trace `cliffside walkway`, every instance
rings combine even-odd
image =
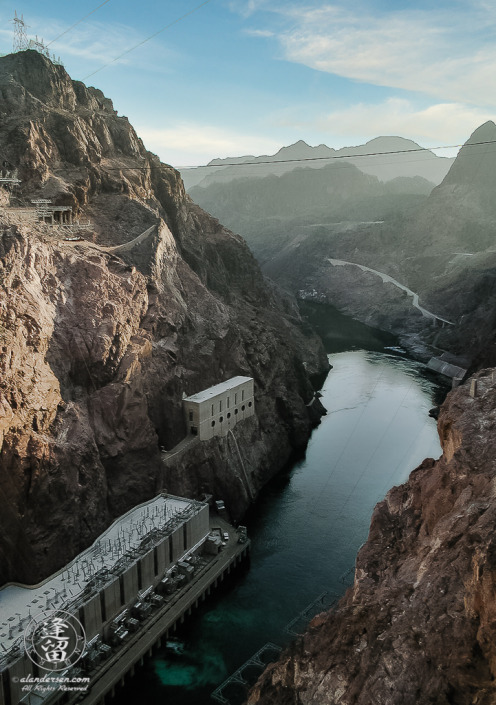
[[[367,271],[380,277],[384,283],[391,283],[398,288],[404,291],[413,298],[412,305],[420,311],[424,317],[449,325],[455,325],[454,323],[435,314],[420,306],[419,301],[419,295],[387,274],[378,271],[361,264],[332,258],[328,258],[328,261],[334,266],[344,266],[349,265],[358,267],[363,271]]]
[[[189,434],[178,443],[178,444],[168,451],[163,449],[161,452],[161,460],[166,464],[170,460],[181,453],[195,445],[200,445],[200,439],[196,436]]]
[[[224,694],[224,690],[229,686],[233,684],[238,684],[247,690],[254,682],[250,683],[245,676],[244,671],[250,667],[262,670],[265,669],[268,664],[272,659],[267,659],[267,654],[278,654],[282,651],[282,647],[272,643],[268,642],[253,655],[239,668],[211,693],[211,698],[224,705],[231,705],[231,700]]]
[[[155,223],[140,234],[138,236],[127,242],[116,246],[104,247],[100,247],[102,250],[116,254],[124,253],[131,251],[136,247],[145,242],[149,235],[159,226]]]
[[[326,591],[322,593],[306,607],[293,619],[285,626],[284,631],[293,637],[298,636],[302,636],[308,627],[308,623],[320,612],[327,611],[336,604],[341,596]]]

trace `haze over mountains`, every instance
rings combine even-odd
[[[256,156],[251,155],[213,160],[205,167],[181,169],[181,174],[187,191],[198,184],[204,187],[217,182],[224,183],[235,179],[248,178],[262,178],[268,175],[282,175],[303,165],[307,168],[319,169],[329,165],[333,161],[344,161],[355,165],[364,173],[376,176],[384,182],[402,176],[420,176],[436,185],[441,182],[453,162],[452,158],[440,157],[411,140],[394,136],[380,136],[362,145],[335,150],[323,144],[313,147],[301,140],[292,145],[280,149],[276,154]]]
[[[271,157],[269,165],[228,167],[216,174],[212,173],[189,191],[196,202],[246,239],[262,266],[264,272],[297,295],[336,305],[339,309],[369,323],[397,332],[422,333],[424,340],[437,340],[458,353],[467,353],[467,347],[477,349],[485,335],[492,294],[496,217],[493,185],[496,175],[496,126],[489,121],[476,130],[454,160],[440,158],[427,151],[407,153],[401,150],[418,148],[415,143],[399,138],[380,138],[354,150],[354,154],[395,149],[399,152],[386,157],[362,156],[359,168],[357,159],[274,164]],[[420,295],[422,305],[458,325],[435,335],[425,331],[427,322],[401,289],[356,265],[383,272]],[[323,154],[332,151],[324,146],[314,148],[298,143],[278,153],[279,158],[307,154]],[[243,168],[259,170],[256,176],[241,178]],[[335,267],[329,259],[351,262],[350,266]],[[465,343],[470,327],[470,347]],[[267,171],[281,169],[279,176]],[[229,174],[237,176],[227,182]]]
[[[379,137],[360,146],[333,150],[323,144],[312,148],[302,141],[280,150],[274,156],[240,157],[230,160],[214,160],[209,167],[181,173],[192,198],[224,224],[244,237],[261,263],[266,263],[294,238],[301,239],[301,229],[339,222],[367,223],[408,217],[443,179],[455,160],[437,156],[410,140],[399,137]],[[221,166],[232,161],[240,162],[235,166]]]

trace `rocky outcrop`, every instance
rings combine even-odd
[[[163,489],[195,495],[209,490],[225,497],[235,517],[245,511],[250,498],[240,490],[236,473],[239,453],[233,443],[219,440],[165,464],[164,452],[176,446],[186,434],[181,398],[235,375],[249,375],[255,379],[257,418],[234,429],[254,493],[287,461],[294,449],[304,446],[316,419],[308,409],[314,393],[309,377],[328,367],[322,348],[299,317],[295,303],[264,279],[244,242],[195,205],[185,193],[179,174],[146,150],[126,118],[117,116],[110,101],[96,90],[70,80],[66,72],[30,50],[0,59],[0,153],[7,169],[23,181],[0,216],[0,488],[3,510],[0,514],[0,581],[35,582],[53,571],[94,539],[116,516]],[[65,228],[37,223],[33,213],[23,215],[15,207],[33,208],[30,201],[41,198],[72,208],[76,218],[91,219],[91,229],[78,232],[82,240],[69,240]]]
[[[441,410],[438,427],[444,453],[438,461],[428,459],[411,474],[406,484],[392,489],[374,511],[368,539],[357,556],[354,583],[334,611],[315,617],[304,637],[286,651],[278,662],[269,667],[249,696],[248,705],[368,705],[378,703],[385,705],[466,704],[490,705],[496,700],[496,629],[495,608],[496,574],[494,526],[496,519],[495,480],[496,373],[488,369],[475,375],[475,397],[472,381],[451,392]]]

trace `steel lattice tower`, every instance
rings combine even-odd
[[[12,20],[14,24],[13,53],[25,50],[28,46],[28,42],[26,30],[27,25],[25,23],[23,19],[23,14],[19,19],[15,10],[15,16]]]

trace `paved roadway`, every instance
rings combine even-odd
[[[390,276],[364,265],[332,258],[328,258],[328,261],[334,266],[340,266],[349,265],[358,267],[363,271],[368,271],[380,277],[384,283],[385,282],[391,283],[398,288],[404,291],[413,298],[412,305],[420,311],[424,317],[443,322],[447,324],[454,325],[453,322],[447,320],[435,314],[420,306],[419,301],[419,295]]]

